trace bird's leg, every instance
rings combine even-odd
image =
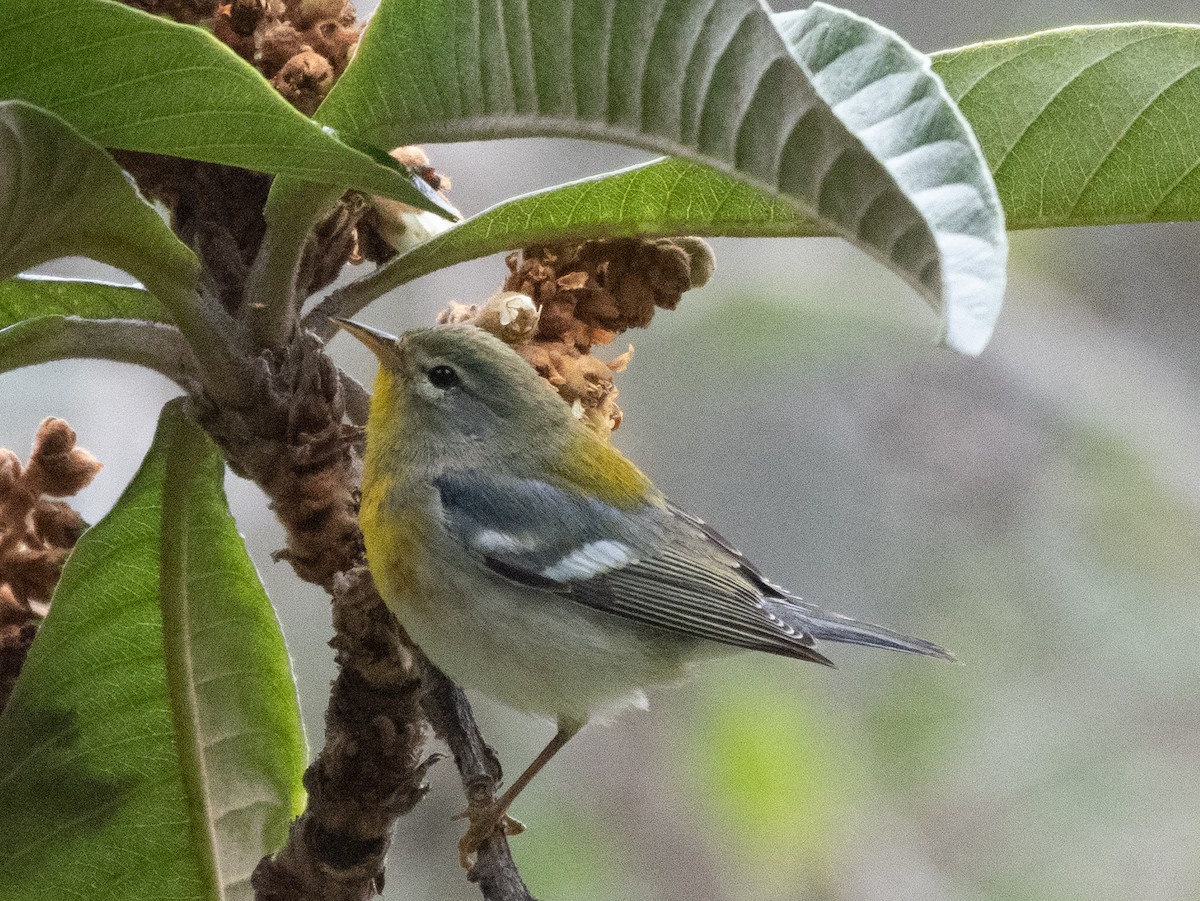
[[[469,818],[470,826],[459,844],[460,862],[464,869],[470,869],[471,863],[470,859],[497,831],[507,835],[516,835],[524,831],[524,825],[507,815],[508,808],[539,771],[552,759],[581,728],[581,724],[560,721],[555,735],[524,771],[499,797],[484,805],[471,805],[454,819]]]

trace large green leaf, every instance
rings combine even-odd
[[[290,106],[258,72],[207,31],[148,14],[109,0],[0,0],[0,98],[19,98],[51,110],[102,146],[172,155],[272,173],[283,173],[314,182],[370,190],[437,212],[441,206],[408,173],[344,143]]]
[[[1006,279],[1007,245],[1003,211],[981,149],[971,128],[932,71],[927,57],[917,52],[895,34],[864,18],[819,2],[804,10],[773,17],[797,60],[811,76],[819,94],[876,158],[880,159],[929,224],[937,243],[940,296],[928,295],[941,303],[943,338],[947,345],[971,355],[981,352],[990,337],[1002,303]]]
[[[993,309],[1003,287],[1004,236],[996,205],[978,194],[991,183],[966,129],[952,130],[953,108],[938,92],[925,60],[891,35],[831,14],[812,56],[832,73],[842,61],[856,67],[855,81],[815,73],[846,112],[839,116],[784,41],[765,8],[755,0],[652,0],[638,4],[575,0],[444,0],[417,4],[384,0],[362,39],[358,55],[316,114],[318,119],[373,143],[466,140],[522,135],[558,135],[608,140],[661,151],[713,168],[766,196],[751,202],[757,212],[776,204],[860,245],[918,286],[937,307]],[[991,323],[961,335],[952,317],[949,341],[970,351],[981,346]],[[863,112],[872,103],[892,114],[883,124],[867,118]],[[963,253],[950,235],[950,229],[972,246]],[[963,176],[972,152],[979,160],[978,170]],[[954,162],[948,172],[931,172],[948,159]],[[953,153],[939,153],[948,142],[957,144]]]
[[[1200,120],[1177,114],[1200,82],[1200,26],[1137,23],[1059,30],[934,54],[933,66],[971,124],[994,171],[1009,229],[1200,218]],[[396,285],[447,265],[528,243],[572,237],[678,234],[792,236],[827,235],[829,229],[723,174],[679,159],[666,159],[517,198],[478,215],[393,262]],[[1069,169],[1085,164],[1092,173],[1090,185],[1069,177]]]
[[[170,318],[152,295],[140,288],[101,282],[38,276],[26,276],[0,280],[0,331],[24,320],[45,316],[77,317],[96,319],[136,319],[157,322],[169,322]]]
[[[129,901],[155,898],[250,899],[249,876],[258,859],[285,841],[288,821],[301,805],[300,781],[305,755],[294,686],[278,624],[224,502],[221,458],[175,402],[165,409],[153,447],[138,474],[111,513],[84,536],[68,564],[46,619],[0,721],[0,895],[3,899],[80,898]]]
[[[0,277],[8,277],[49,260],[72,255],[87,256],[131,273],[154,291],[173,296],[196,285],[198,270],[196,258],[142,199],[108,153],[52,113],[20,101],[0,102]]]
[[[945,52],[935,57],[935,67],[973,125],[989,160],[1012,228],[1021,228],[1200,219],[1200,119],[1193,112],[1200,107],[1200,26],[1136,23],[1057,30]]]
[[[1137,23],[1059,30],[934,54],[933,66],[972,125],[993,170],[1010,229],[1200,219],[1200,118],[1179,113],[1200,103],[1200,26]],[[478,215],[391,263],[353,291],[367,301],[385,290],[446,265],[532,242],[596,236],[645,234],[798,235],[829,234],[828,229],[720,173],[680,160],[668,159],[518,198]]]
[[[655,113],[643,109],[635,126],[646,130],[640,144],[663,148],[659,133],[677,129],[673,152],[691,157],[669,159],[510,201],[465,222],[397,260],[348,293],[366,300],[410,279],[455,262],[532,242],[605,236],[846,234],[914,283],[941,312],[946,343],[965,352],[978,353],[990,335],[1004,293],[1006,248],[1002,212],[978,145],[925,58],[892,33],[863,18],[819,3],[803,12],[773,17],[798,63],[804,90],[817,93],[817,108],[845,127],[807,132],[816,114],[805,116],[793,138],[819,143],[831,132],[872,160],[852,174],[835,166],[823,177],[790,166],[785,153],[779,158],[776,184],[765,191],[753,157],[740,144],[723,160],[716,136],[700,134],[695,147],[680,147],[683,113],[662,102]],[[547,94],[526,99],[536,107],[522,111],[520,94],[511,101],[523,129],[548,131],[547,118],[560,133],[611,134],[612,139],[639,143],[621,132],[619,102],[593,112],[596,120],[569,132],[573,102],[586,120],[586,97],[559,97],[549,75],[537,82]],[[486,99],[475,104],[484,112],[469,120],[460,105],[443,98],[442,105],[428,108],[393,107],[392,112],[417,130],[443,127],[422,121],[425,116],[450,118],[449,128],[508,128]],[[899,221],[882,197],[844,218],[838,205],[848,187],[841,179],[880,179],[880,170],[893,189],[904,192],[904,214]],[[347,127],[362,128],[372,108],[345,94],[342,80],[321,112]],[[670,92],[671,67],[651,50],[643,72],[647,92]],[[647,46],[692,4],[667,4],[661,8],[661,19],[643,21]],[[770,124],[750,102],[743,120],[731,115],[730,126],[752,134]],[[784,108],[804,104],[796,84],[775,100]],[[362,92],[388,90],[383,75],[370,82],[360,75]],[[719,64],[709,96],[716,95],[726,63]],[[759,53],[776,47],[777,37],[761,37]],[[618,39],[616,23],[609,52],[619,61]],[[393,44],[403,23],[387,22]],[[919,227],[906,217],[914,210],[923,220]],[[344,123],[346,106],[355,111]]]

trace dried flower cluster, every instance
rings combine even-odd
[[[86,526],[77,512],[57,498],[72,496],[90,483],[102,465],[88,452],[75,446],[76,434],[62,419],[48,418],[39,426],[28,466],[23,468],[15,452],[0,447],[0,710],[5,705],[62,570],[63,563]]]
[[[712,252],[705,242],[697,238],[653,239],[602,239],[582,243],[534,246],[508,256],[509,276],[502,291],[481,306],[452,303],[439,317],[439,322],[470,322],[510,343],[584,418],[609,432],[622,422],[613,375],[625,369],[632,355],[632,347],[607,363],[592,354],[593,347],[610,343],[629,328],[648,326],[657,308],[675,309],[685,291],[705,284],[713,272]]]
[[[347,0],[156,0],[126,0],[132,6],[185,23],[209,28],[223,42],[262,72],[283,96],[310,116],[349,61],[361,32],[352,3]]]
[[[344,0],[124,0],[129,5],[188,24],[207,28],[257,69],[296,107],[311,115],[348,62],[361,32],[352,3]],[[271,179],[264,174],[208,163],[140,153],[119,152],[116,158],[134,177],[143,194],[162,203],[170,211],[173,230],[200,256],[210,289],[232,315],[240,312],[247,278],[265,232],[263,212]],[[304,260],[300,281],[315,290],[332,280],[353,250],[356,219],[368,207],[360,197],[333,210],[318,236]]]
[[[353,5],[347,0],[231,0],[218,6],[207,23],[219,39],[261,71],[286,99],[307,115],[312,114],[349,61],[361,32]]]

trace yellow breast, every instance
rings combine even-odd
[[[393,481],[387,477],[364,483],[360,520],[370,569],[383,600],[403,624],[407,615],[426,613],[431,594],[427,581],[436,568],[430,559],[426,537],[427,515],[410,504],[398,504],[388,497]]]
[[[428,514],[415,499],[397,491],[397,442],[402,414],[398,386],[390,375],[382,368],[375,385],[371,416],[368,423],[367,452],[364,465],[359,523],[363,533],[369,566],[382,598],[403,624],[406,615],[419,610],[426,605],[429,594],[424,582],[431,570],[426,534]]]

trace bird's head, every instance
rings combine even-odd
[[[444,464],[478,464],[499,456],[529,452],[548,436],[569,433],[577,426],[571,410],[525,360],[499,339],[471,325],[453,325],[412,330],[399,338],[350,320],[338,320],[339,325],[370,348],[381,364],[373,395],[368,434],[369,441],[397,442],[410,452],[439,455]]]

